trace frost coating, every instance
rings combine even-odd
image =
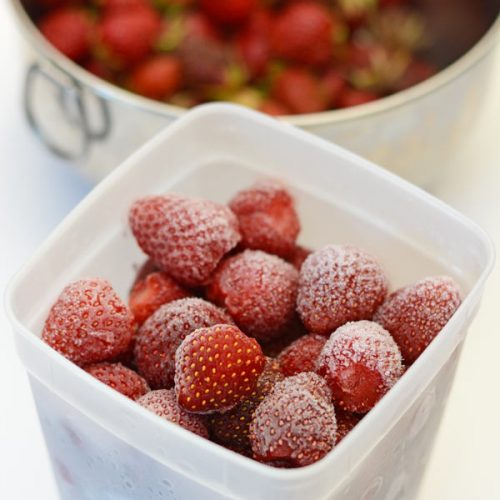
[[[240,239],[237,217],[225,206],[211,201],[170,194],[163,196],[151,196],[142,198],[133,203],[129,212],[129,223],[137,242],[144,252],[150,256],[157,265],[184,285],[195,286],[203,284],[207,279],[225,254],[235,247]]]
[[[367,319],[371,319],[377,308],[383,301],[387,293],[388,283],[382,269],[373,257],[362,250],[350,245],[329,245],[309,255],[301,267],[297,303],[297,309],[308,331],[328,336],[337,328],[347,322]]]
[[[459,285],[451,278],[444,276],[425,278],[414,284],[398,290],[390,295],[376,313],[374,319],[390,332],[398,344],[405,360],[409,364],[413,363],[434,338],[443,328],[459,306],[461,302]]]

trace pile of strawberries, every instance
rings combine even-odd
[[[408,0],[278,0],[274,1],[254,0],[33,0],[30,12],[43,36],[65,55],[99,77],[146,97],[186,107],[213,100],[232,101],[275,115],[308,113],[363,104],[414,85],[434,74],[437,69],[423,54],[430,47],[425,20]]]
[[[136,275],[127,306],[104,278],[82,279],[67,285],[49,312],[41,337],[46,343],[90,374],[160,416],[236,452],[277,467],[295,467],[311,464],[324,456],[340,441],[398,380],[446,324],[460,304],[460,289],[450,277],[427,278],[388,295],[388,282],[380,265],[371,255],[352,245],[331,244],[313,252],[296,244],[301,225],[292,196],[280,182],[265,180],[237,193],[227,205],[173,194],[143,197],[131,204],[128,223],[137,242],[149,259]]]

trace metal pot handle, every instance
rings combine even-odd
[[[38,62],[33,62],[26,73],[23,96],[23,103],[25,115],[30,126],[50,150],[60,157],[70,160],[76,160],[85,156],[88,152],[92,142],[102,140],[108,136],[111,126],[111,120],[107,103],[99,96],[92,94],[97,103],[97,113],[100,117],[100,126],[96,127],[91,124],[82,86],[75,78],[65,73],[66,83],[62,83],[51,74],[42,68]],[[37,78],[43,78],[57,89],[57,103],[66,120],[73,125],[77,126],[81,135],[81,147],[73,151],[69,150],[58,144],[51,139],[35,114],[35,103],[33,97],[33,88]],[[73,102],[76,113],[71,114],[68,105],[68,101]]]

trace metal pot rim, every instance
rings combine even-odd
[[[481,61],[493,47],[500,33],[500,14],[492,25],[475,45],[454,62],[428,79],[408,89],[396,93],[373,102],[349,108],[307,114],[284,116],[283,120],[293,125],[301,127],[311,127],[355,120],[380,114],[402,106],[422,98],[434,91],[454,80]],[[60,70],[76,78],[94,91],[97,95],[109,99],[116,99],[127,105],[138,107],[151,113],[176,118],[182,115],[186,109],[166,103],[151,100],[138,95],[107,82],[92,74],[57,51],[41,34],[21,4],[20,0],[10,0],[17,21],[36,53],[49,61]]]

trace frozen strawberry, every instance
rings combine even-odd
[[[39,21],[39,29],[48,41],[57,49],[69,58],[75,61],[80,61],[86,57],[89,53],[91,40],[93,29],[93,24],[89,15],[85,10],[77,7],[63,7],[47,14]]]
[[[143,281],[149,274],[160,271],[160,270],[153,260],[148,258],[138,269],[136,275],[132,288],[140,281]]]
[[[142,250],[150,256],[158,266],[182,284],[189,286],[201,285],[206,281],[224,255],[237,245],[240,239],[237,219],[227,207],[208,200],[204,200],[169,194],[164,196],[151,196],[139,199],[131,207],[129,213],[129,222],[135,237]]]
[[[316,361],[326,341],[326,337],[316,334],[308,334],[297,339],[279,354],[278,359],[282,373],[286,376],[291,376],[303,372],[314,371],[316,367]]]
[[[273,52],[276,56],[291,62],[306,65],[323,65],[331,59],[334,40],[334,33],[335,25],[332,11],[319,3],[308,1],[298,1],[286,5],[282,12],[278,14],[271,32],[271,45]]]
[[[402,357],[397,344],[388,332],[377,323],[369,321],[349,322],[337,329],[330,337],[324,346],[317,361],[317,371],[327,382],[332,391],[334,403],[348,412],[365,413],[370,410],[387,391],[393,386],[403,373]]]
[[[300,245],[295,245],[292,251],[287,257],[287,261],[291,263],[299,272],[303,263],[306,259],[313,251],[308,248],[304,247]]]
[[[284,186],[280,182],[267,180],[258,182],[247,189],[238,192],[229,202],[229,206],[238,218],[239,225],[242,236],[241,244],[246,248],[257,249],[284,257],[288,256],[295,249],[295,241],[300,230],[300,224],[293,198]]]
[[[270,58],[269,36],[271,27],[271,16],[267,10],[259,10],[253,14],[243,30],[239,32],[236,38],[236,46],[242,58],[249,73],[253,77],[262,76],[266,71]]]
[[[162,418],[176,424],[204,438],[208,438],[208,432],[203,419],[199,416],[188,412],[179,406],[173,389],[162,389],[149,392],[137,400],[140,405]]]
[[[200,6],[202,11],[214,22],[227,25],[236,25],[241,23],[248,19],[257,4],[257,0],[200,0]]]
[[[264,369],[265,358],[259,345],[256,340],[248,337],[235,326],[224,324],[196,330],[184,339],[176,352],[175,359],[175,390],[179,404],[188,411],[195,413],[208,413],[228,411],[245,399],[251,396],[255,389],[259,377]]]
[[[337,444],[359,423],[362,417],[358,414],[350,413],[338,408],[336,409],[337,429]]]
[[[382,269],[373,257],[362,250],[350,245],[329,245],[313,253],[306,259],[301,268],[297,304],[297,308],[302,320],[308,331],[328,336],[340,326],[348,322],[372,318],[374,313],[384,300],[387,293],[388,284]]]
[[[414,284],[398,290],[390,295],[376,313],[374,320],[381,324],[393,337],[399,346],[404,359],[407,364],[412,364],[443,328],[455,312],[461,303],[459,286],[452,278],[444,276],[426,278]]]
[[[139,326],[162,305],[172,301],[190,296],[191,294],[177,283],[169,276],[162,272],[154,272],[149,274],[142,280],[136,283],[131,292],[129,300],[129,306]]]
[[[293,266],[278,257],[260,251],[246,250],[224,261],[214,275],[207,291],[208,298],[218,304],[225,307],[238,326],[244,331],[260,340],[269,340],[282,335],[294,317],[297,292],[298,272]]]
[[[284,376],[280,371],[278,361],[267,358],[264,370],[258,379],[256,387],[251,395],[240,403],[233,409],[223,413],[214,413],[208,417],[208,424],[211,438],[218,443],[231,448],[233,450],[251,457],[251,446],[249,438],[249,427],[255,410],[265,397],[269,393],[276,382],[283,380]]]
[[[343,108],[351,107],[369,103],[379,99],[380,95],[377,94],[377,93],[365,90],[358,90],[351,88],[347,87],[341,91],[338,97],[337,102],[338,107]]]
[[[162,306],[142,325],[137,335],[135,347],[135,359],[139,373],[146,379],[152,388],[168,388],[173,385],[175,368],[175,353],[178,347],[187,335],[202,327],[209,327],[217,324],[226,323],[233,324],[232,320],[223,310],[208,302],[198,298],[186,298],[171,302]]]
[[[103,17],[98,27],[98,53],[102,59],[108,62],[111,67],[121,68],[133,65],[139,62],[150,53],[161,31],[161,19],[157,11],[151,8],[144,7],[142,8],[114,10]]]
[[[323,393],[329,396],[329,391],[325,381],[312,372],[297,375],[276,383],[271,391],[257,408],[250,426],[250,438],[255,458],[260,461],[281,466],[295,467],[309,465],[320,459],[334,447],[336,440],[337,426],[334,408],[329,397],[323,397]]]
[[[100,381],[105,384],[131,399],[136,400],[145,394],[150,391],[150,389],[145,379],[143,378],[134,371],[119,363],[114,363],[102,362],[84,366],[84,370]]]
[[[271,92],[273,97],[280,102],[294,113],[311,113],[323,111],[327,109],[327,100],[323,90],[319,81],[311,72],[306,69],[296,68],[288,68],[281,72],[275,80],[272,87]]]
[[[282,351],[294,342],[294,341],[308,333],[299,318],[297,314],[295,314],[291,321],[280,336],[267,341],[261,342],[261,346],[265,355],[274,358],[278,356]]]
[[[135,322],[132,314],[107,281],[100,278],[78,280],[65,287],[50,310],[43,329],[42,338],[47,344],[77,365],[110,360],[126,350],[134,334],[135,328]]]
[[[152,99],[160,100],[164,100],[168,98],[181,87],[182,81],[182,71],[180,61],[175,56],[167,55],[157,55],[139,64],[133,71],[130,77],[130,88],[136,93]]]

